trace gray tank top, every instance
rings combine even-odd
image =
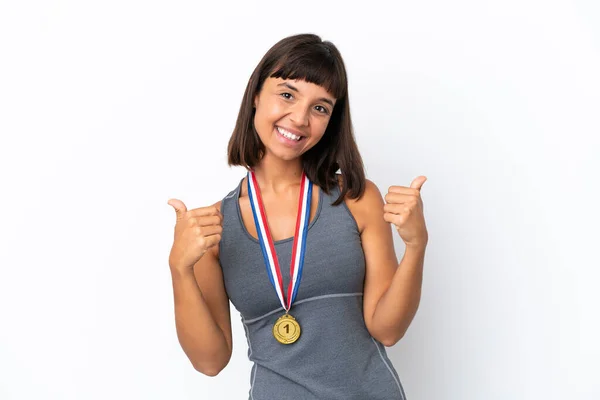
[[[248,357],[254,364],[251,371],[249,399],[254,400],[339,400],[405,400],[405,395],[398,375],[388,357],[384,346],[370,335],[364,323],[362,296],[365,272],[365,261],[357,225],[345,203],[338,206],[331,205],[340,193],[337,188],[329,196],[314,184],[314,190],[319,190],[318,209],[308,228],[305,259],[302,276],[297,295],[290,312],[300,323],[302,330],[301,336],[295,343],[287,345],[278,343],[272,333],[273,324],[285,312],[268,277],[259,241],[250,235],[242,221],[238,199],[243,179],[236,189],[229,193],[222,201],[223,231],[220,247],[220,259],[226,291],[232,303],[241,314],[249,347]],[[284,287],[287,291],[293,238],[274,242],[282,272]]]

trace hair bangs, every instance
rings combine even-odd
[[[336,65],[336,60],[332,55],[327,47],[321,45],[317,52],[313,46],[309,49],[295,49],[282,60],[274,69],[269,77],[296,80],[301,80],[321,86],[330,93],[337,99],[345,97],[347,85],[343,66]]]

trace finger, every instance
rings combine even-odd
[[[383,209],[385,213],[398,214],[405,213],[406,211],[406,205],[402,204],[385,204],[383,208]]]
[[[196,221],[197,221],[197,225],[202,227],[205,226],[221,226],[222,224],[222,220],[220,216],[216,215],[213,215],[209,216],[195,217]]]
[[[415,201],[417,195],[411,194],[410,194],[388,193],[387,195],[386,193],[385,199],[386,203],[393,203],[398,204]]]
[[[397,226],[401,225],[403,219],[401,215],[396,214],[392,213],[384,213],[384,220],[389,223],[393,224]]]
[[[177,219],[178,220],[182,219],[186,212],[187,212],[187,208],[185,204],[180,200],[176,199],[170,199],[168,202],[169,206],[170,205],[174,208],[176,213]]]
[[[199,227],[198,233],[203,236],[206,237],[217,234],[221,234],[223,229],[220,225],[210,225],[212,226],[207,226]]]
[[[390,186],[388,190],[388,193],[392,193],[410,195],[420,195],[420,193],[418,189],[402,186]]]
[[[216,216],[220,216],[220,213],[217,207],[212,206],[210,207],[205,207],[193,209],[188,212],[189,217],[195,217],[210,216],[214,215]]]
[[[207,249],[212,247],[216,245],[220,242],[221,238],[221,235],[219,234],[215,234],[213,235],[212,235],[204,237],[205,245]]]
[[[413,180],[410,186],[411,188],[416,189],[420,191],[423,185],[427,179],[427,177],[423,176],[419,176]]]

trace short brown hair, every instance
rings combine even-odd
[[[363,162],[354,137],[349,107],[347,77],[344,62],[338,49],[330,41],[322,41],[319,36],[312,34],[301,34],[288,37],[281,40],[268,50],[251,75],[244,94],[236,124],[228,145],[228,165],[233,166],[242,166],[249,169],[257,165],[263,156],[265,148],[254,127],[254,98],[260,91],[267,77],[307,81],[323,87],[337,99],[324,135],[318,143],[302,155],[303,166],[308,178],[328,193],[334,186],[339,184],[336,173],[339,169],[341,173],[341,194],[333,204],[340,204],[346,196],[353,198],[360,198],[364,192],[366,183]]]

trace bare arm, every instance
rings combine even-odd
[[[232,339],[229,302],[224,286],[222,272],[218,259],[217,244],[212,244],[192,267],[173,264],[171,269],[174,297],[175,316],[177,335],[183,350],[196,370],[208,376],[216,376],[229,362],[232,351]]]
[[[172,270],[175,310],[176,329],[179,341],[185,353],[196,370],[208,376],[215,376],[228,364],[232,351],[232,338],[228,299],[224,290],[218,261],[208,251],[195,266],[194,271],[182,272]],[[215,264],[219,272],[214,271]],[[216,282],[220,277],[221,283]]]
[[[364,294],[364,317],[367,328],[372,336],[386,346],[392,346],[402,338],[410,325],[417,311],[420,302],[425,250],[425,243],[417,245],[407,245],[403,260],[398,264],[394,249],[391,229],[389,223],[384,220],[384,202],[378,188],[368,180],[366,192],[360,200],[347,202],[359,225],[362,243],[366,261],[366,272]]]

